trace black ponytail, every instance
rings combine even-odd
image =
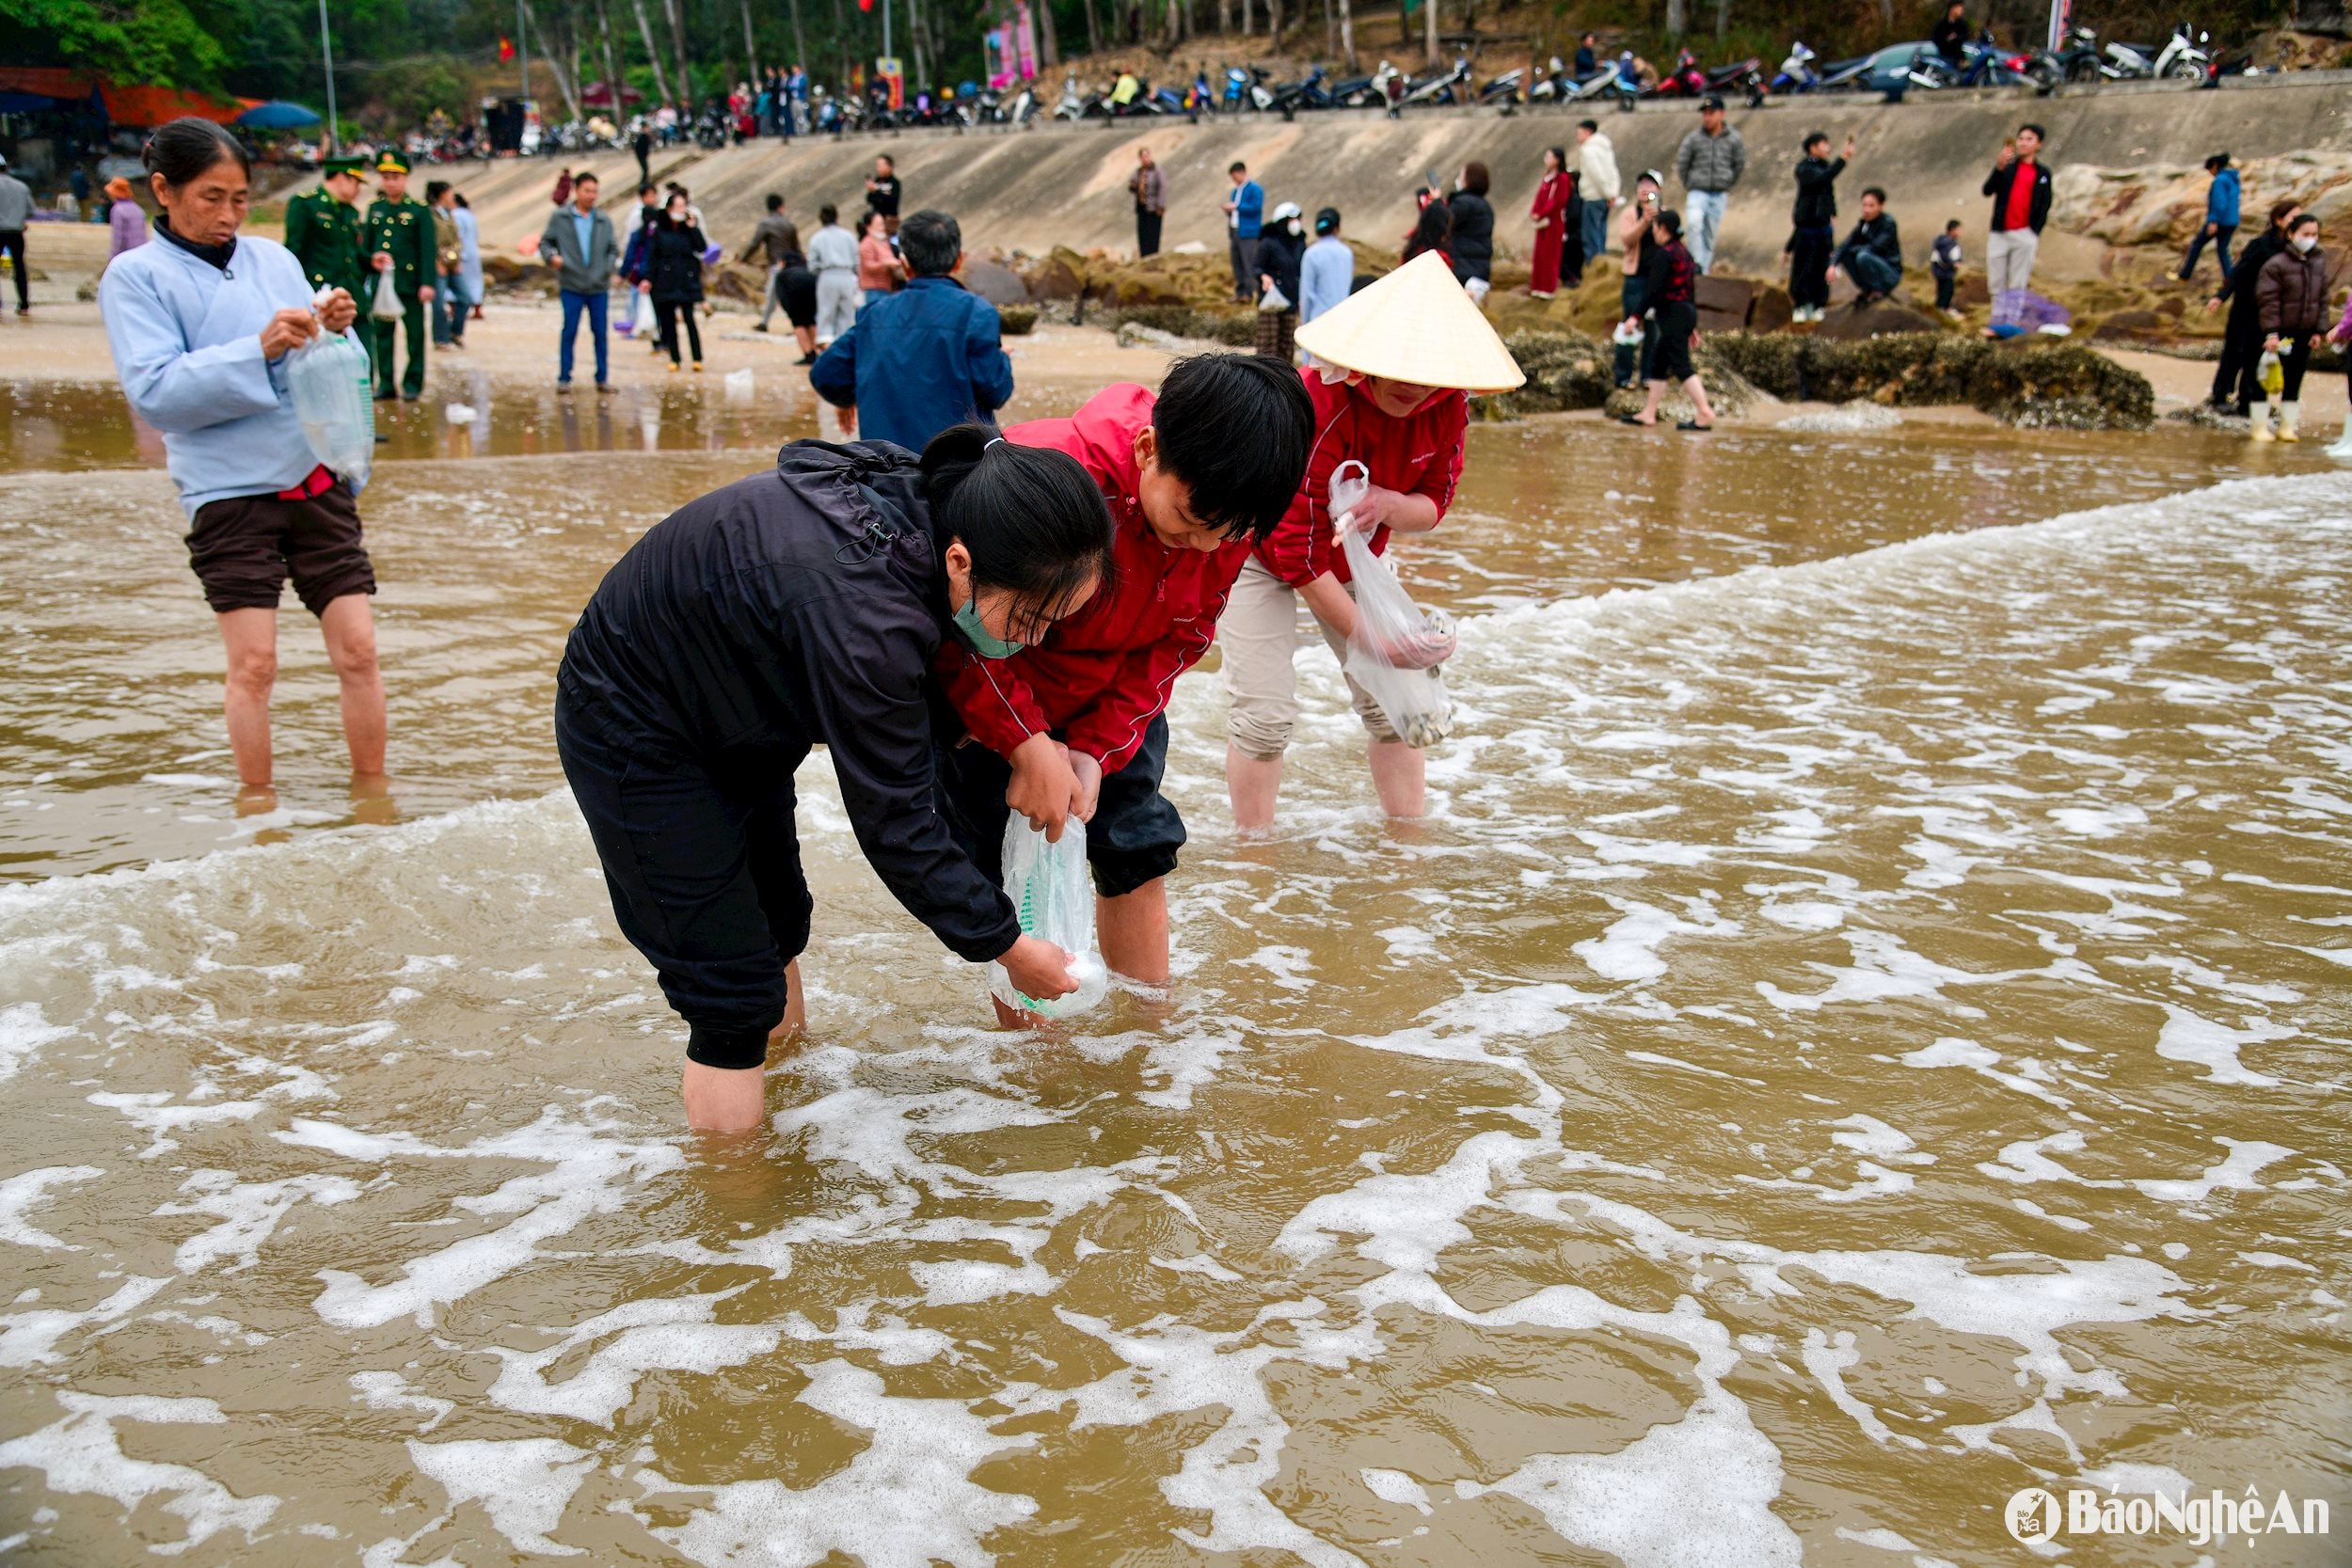
[[[184,187],[224,160],[234,162],[242,171],[250,174],[250,158],[245,148],[224,127],[213,121],[193,116],[177,119],[154,130],[142,150],[142,164],[149,172],[162,175],[167,184],[176,189]]]
[[[961,540],[972,557],[975,584],[1010,592],[1043,618],[1059,618],[1111,572],[1114,526],[1102,493],[1082,466],[1063,452],[1005,442],[992,427],[971,422],[946,430],[928,443],[920,462],[939,537]]]

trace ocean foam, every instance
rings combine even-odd
[[[126,1526],[134,1513],[152,1497],[162,1512],[182,1521],[182,1537],[150,1548],[167,1555],[186,1551],[229,1529],[239,1529],[248,1541],[275,1515],[281,1499],[266,1494],[239,1497],[199,1471],[181,1465],[129,1458],[122,1451],[115,1422],[225,1424],[227,1418],[213,1401],[199,1398],[104,1397],[58,1388],[55,1398],[68,1414],[47,1426],[0,1445],[0,1468],[38,1468],[52,1492],[103,1496],[119,1505]]]

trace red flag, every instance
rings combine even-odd
[[[501,63],[505,63],[514,59],[516,53],[515,47],[510,38],[501,35],[499,41],[498,58]]]

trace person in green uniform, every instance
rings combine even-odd
[[[343,289],[365,309],[369,270],[360,237],[361,218],[357,205],[364,160],[355,157],[340,157],[326,161],[321,187],[291,198],[286,207],[285,242],[314,289]]]
[[[389,271],[404,312],[401,321],[373,321],[378,400],[416,401],[423,390],[426,346],[426,307],[435,296],[435,231],[430,207],[406,197],[409,165],[398,150],[385,150],[374,166],[381,195],[368,210],[363,235],[375,272]],[[396,393],[393,374],[396,328],[405,330],[408,358]]]

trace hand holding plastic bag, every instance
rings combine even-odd
[[[307,443],[317,462],[349,483],[355,493],[366,486],[375,448],[370,357],[352,334],[321,333],[288,356],[286,366],[291,399]]]
[[[1087,863],[1085,826],[1074,817],[1069,820],[1057,843],[1050,843],[1017,814],[1008,820],[1003,855],[1004,888],[1014,905],[1024,933],[1057,945],[1073,957],[1070,972],[1079,988],[1068,996],[1050,1000],[1033,999],[1020,992],[1000,962],[989,965],[991,993],[1004,1005],[1049,1018],[1064,1018],[1087,1011],[1101,1002],[1107,990],[1107,973],[1096,950],[1094,919],[1095,896]]]
[[[404,314],[389,267],[378,272],[370,314],[373,320],[389,322],[401,320]]]
[[[1354,513],[1370,490],[1368,469],[1352,460],[1334,472],[1327,503],[1354,583],[1357,623],[1343,665],[1348,675],[1372,695],[1401,740],[1419,750],[1440,742],[1451,730],[1452,708],[1439,668],[1455,649],[1452,622],[1440,612],[1424,612],[1414,605],[1385,561],[1372,550],[1367,531],[1355,526]]]

